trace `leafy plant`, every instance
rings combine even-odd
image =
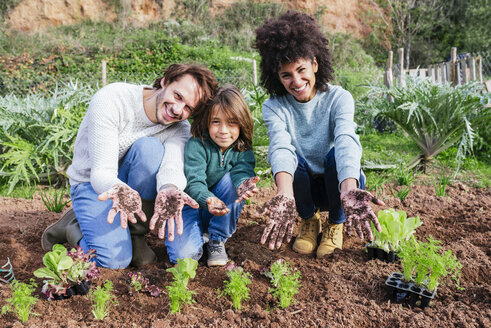
[[[242,301],[249,299],[249,290],[248,286],[251,282],[251,277],[250,273],[244,271],[242,267],[237,266],[234,264],[227,268],[227,275],[229,278],[229,280],[224,281],[225,287],[223,291],[218,290],[220,294],[219,294],[218,298],[224,295],[228,295],[232,300],[233,305],[236,310],[242,310]]]
[[[67,289],[70,285],[67,275],[68,275],[68,270],[73,266],[73,259],[67,255],[67,250],[63,245],[55,244],[52,249],[52,251],[47,252],[43,257],[43,263],[45,266],[34,271],[34,275],[39,278],[49,278],[45,281],[42,289],[42,293],[45,294],[48,299],[54,299],[54,295],[65,295]]]
[[[373,232],[375,237],[374,241],[371,242],[370,246],[380,248],[387,252],[393,251],[394,252],[398,252],[401,246],[401,243],[409,239],[415,232],[418,227],[422,225],[421,221],[419,217],[407,217],[407,213],[402,210],[396,211],[391,208],[384,210],[380,210],[377,215],[381,228],[380,232],[376,230],[374,224],[371,223]]]
[[[301,275],[299,271],[295,271],[290,267],[290,263],[280,259],[272,264],[270,269],[263,273],[270,279],[273,286],[269,291],[279,300],[280,307],[285,308],[289,306],[294,299],[292,298],[299,293]]]
[[[450,182],[450,177],[447,177],[445,173],[445,170],[442,170],[441,176],[439,180],[435,184],[435,192],[437,197],[444,197],[446,193],[446,188],[447,186]]]
[[[196,260],[189,258],[182,259],[177,259],[177,266],[168,269],[165,271],[173,273],[173,281],[170,286],[166,286],[168,291],[170,302],[171,313],[175,313],[180,312],[184,304],[191,304],[195,302],[192,298],[192,295],[196,293],[193,291],[189,291],[187,287],[189,280],[195,277],[198,264]]]
[[[408,195],[411,190],[411,188],[407,186],[403,186],[399,188],[396,193],[394,193],[394,189],[391,188],[391,192],[393,196],[398,198],[402,203]]]
[[[410,187],[415,178],[414,175],[413,171],[405,166],[402,163],[398,165],[394,171],[398,184],[402,186],[406,186]]]
[[[113,289],[113,284],[110,280],[106,280],[103,286],[100,286],[93,290],[89,293],[89,298],[91,299],[93,308],[92,312],[96,320],[102,320],[108,315],[109,311],[113,305],[118,305],[116,298],[112,293]]]
[[[67,276],[68,280],[76,283],[80,283],[85,280],[89,281],[97,278],[100,273],[100,269],[96,266],[96,262],[90,260],[97,256],[95,249],[90,249],[85,253],[80,245],[77,245],[77,248],[73,248],[67,252],[67,255],[72,258],[73,262],[72,266],[69,269]]]
[[[439,153],[457,143],[459,151],[457,157],[459,163],[472,148],[475,133],[472,126],[484,120],[488,120],[490,116],[490,109],[483,107],[489,97],[489,93],[483,92],[483,86],[478,83],[471,83],[454,87],[448,84],[439,84],[426,79],[422,79],[415,77],[407,77],[405,86],[398,86],[388,89],[384,86],[372,86],[365,102],[360,102],[365,106],[375,110],[383,116],[392,120],[402,128],[419,147],[422,153],[409,164],[410,168],[420,164],[424,167]],[[388,100],[389,95],[393,101]]]
[[[422,285],[427,287],[429,291],[433,291],[436,287],[441,279],[450,276],[455,281],[457,286],[459,286],[462,266],[450,249],[442,254],[441,250],[440,241],[433,239],[431,235],[427,239],[426,243],[413,238],[404,243],[399,254],[402,264],[404,278],[408,281],[413,280],[416,285],[420,286]]]
[[[159,288],[157,286],[153,285],[149,285],[149,281],[148,278],[143,277],[142,273],[140,272],[135,273],[133,272],[129,272],[128,275],[130,277],[129,294],[132,295],[138,292],[142,291],[149,292],[151,296],[158,297],[161,293]]]
[[[65,189],[56,189],[52,188],[47,191],[41,191],[41,198],[44,204],[49,211],[57,213],[61,213],[65,207],[67,205],[72,201],[69,199],[64,201],[64,196],[67,194]]]
[[[33,279],[31,279],[29,284],[20,282],[18,280],[14,280],[10,283],[10,287],[12,291],[12,297],[5,300],[9,304],[3,306],[1,311],[2,315],[8,312],[14,312],[18,316],[20,320],[24,323],[28,320],[31,310],[32,306],[36,304],[39,299],[31,294],[35,291],[37,285]],[[39,315],[38,313],[33,315]]]

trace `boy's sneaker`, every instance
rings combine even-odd
[[[228,261],[228,257],[225,249],[224,242],[219,241],[215,240],[210,240],[207,245],[207,250],[208,256],[207,265],[210,266],[225,266]]]

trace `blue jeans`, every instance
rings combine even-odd
[[[127,267],[132,260],[132,246],[129,229],[122,229],[120,223],[120,214],[117,214],[112,224],[107,223],[107,216],[112,204],[112,200],[101,201],[97,200],[98,195],[94,190],[89,182],[75,185],[71,187],[71,197],[74,211],[84,237],[78,243],[84,250],[93,249],[97,251],[95,260],[98,266],[114,269]],[[158,139],[153,137],[144,137],[135,142],[121,161],[118,172],[118,178],[140,194],[142,199],[156,199],[156,176],[164,155],[164,147]]]
[[[308,219],[312,217],[317,210],[324,211],[329,210],[329,223],[334,224],[343,223],[346,219],[344,212],[341,206],[340,195],[338,187],[339,183],[337,175],[334,147],[332,148],[324,158],[324,174],[314,177],[305,159],[297,155],[298,161],[298,165],[294,175],[293,187],[297,210],[299,215],[303,219]],[[359,186],[360,190],[365,188],[365,176],[360,169]]]
[[[167,252],[172,263],[177,263],[177,259],[192,258],[196,260],[200,259],[203,253],[203,232],[209,232],[209,240],[216,240],[226,242],[236,230],[236,226],[245,202],[235,203],[235,201],[238,197],[229,173],[227,173],[222,178],[212,189],[213,194],[224,202],[231,211],[224,216],[214,216],[205,209],[201,208],[195,209],[185,205],[182,212],[183,220],[183,233],[180,235],[175,234],[175,239],[171,243],[166,239]]]

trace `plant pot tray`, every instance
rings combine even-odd
[[[389,296],[393,302],[400,303],[407,302],[410,306],[415,307],[417,306],[423,309],[428,306],[431,300],[435,297],[437,288],[435,288],[431,293],[425,286],[417,286],[412,282],[407,282],[403,280],[403,274],[394,272],[388,278],[385,283],[389,288]]]
[[[386,262],[390,263],[394,263],[395,262],[399,259],[396,253],[392,251],[388,253],[384,250],[380,248],[374,247],[372,247],[367,245],[366,248],[369,258],[370,259],[379,259]]]

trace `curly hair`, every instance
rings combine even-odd
[[[267,20],[264,25],[260,27],[256,30],[256,37],[255,46],[261,57],[260,70],[261,68],[261,83],[270,94],[281,96],[288,93],[280,81],[278,74],[279,70],[282,64],[295,62],[300,59],[311,59],[316,58],[318,63],[318,70],[315,75],[316,79],[315,87],[321,91],[326,91],[328,87],[327,82],[331,81],[334,77],[334,72],[331,61],[331,55],[328,46],[329,42],[327,38],[321,31],[314,18],[306,14],[294,11],[288,11],[276,19]]]

